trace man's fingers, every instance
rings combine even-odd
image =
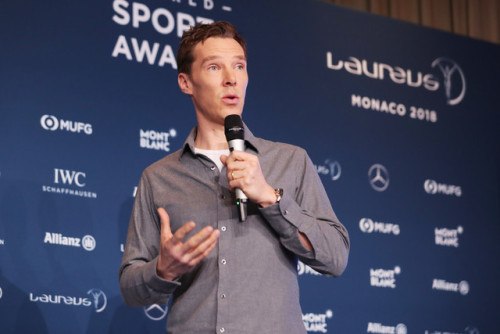
[[[182,242],[182,241],[186,236],[188,234],[195,228],[195,223],[191,221],[185,224],[181,227],[173,234],[171,242],[177,243]]]
[[[171,232],[169,215],[168,214],[164,208],[160,207],[157,211],[160,217],[161,227],[161,233],[162,237],[168,238],[169,240],[172,235],[172,232]]]
[[[214,238],[207,239],[207,242],[204,242],[202,246],[201,244],[191,255],[194,257],[189,261],[189,265],[194,267],[195,265],[209,255],[209,254],[214,248],[217,243],[218,235]]]

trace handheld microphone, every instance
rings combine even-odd
[[[234,114],[232,115],[228,115],[225,119],[225,134],[228,144],[230,152],[234,150],[239,151],[244,151],[245,147],[244,136],[244,128],[243,123],[239,115]],[[247,198],[243,191],[239,188],[235,188],[236,199],[236,203],[238,207],[239,211],[239,218],[241,222],[246,221],[246,208]]]

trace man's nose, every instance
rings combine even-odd
[[[237,84],[237,80],[233,70],[225,70],[224,75],[224,86],[234,86]]]

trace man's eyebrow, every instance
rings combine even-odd
[[[215,55],[213,56],[208,56],[204,58],[203,59],[201,63],[204,64],[207,62],[208,62],[222,58],[223,57]],[[232,58],[239,60],[237,61],[247,61],[246,57],[243,55],[239,55]]]

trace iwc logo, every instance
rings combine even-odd
[[[388,188],[389,184],[389,174],[387,170],[383,165],[379,164],[375,164],[370,167],[370,168],[368,172],[368,176],[369,182],[373,189],[377,191],[382,192],[386,190]]]

